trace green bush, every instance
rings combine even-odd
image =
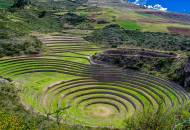
[[[31,3],[30,0],[16,0],[12,7],[13,8],[24,8],[25,6],[30,4]]]
[[[61,22],[64,24],[76,25],[74,26],[81,24],[83,22],[85,22],[86,18],[85,16],[80,16],[74,13],[66,13],[66,15],[65,13],[61,19]]]
[[[92,24],[88,22],[84,22],[80,24],[76,27],[79,29],[84,30],[89,30],[87,29],[91,30],[89,29],[94,29],[94,28]]]
[[[3,130],[22,130],[24,127],[23,122],[15,116],[7,113],[0,112],[0,129]]]
[[[125,40],[128,42],[125,44],[133,45],[133,44],[138,47],[148,48],[153,49],[165,50],[170,51],[179,51],[177,50],[189,51],[190,49],[190,37],[187,37],[178,35],[174,35],[165,33],[155,32],[144,32],[136,31],[126,30],[126,35],[132,39],[133,41],[129,42],[131,41]]]
[[[51,13],[50,12],[45,10],[41,10],[37,8],[31,8],[33,9],[28,9],[18,10],[16,9],[14,13],[12,13],[7,10],[0,10],[0,57],[5,56],[15,56],[19,55],[38,54],[42,52],[43,48],[42,43],[36,38],[28,35],[32,32],[42,32],[44,33],[49,32],[60,31],[61,25],[60,27],[59,19]]]
[[[26,36],[24,37],[14,37],[7,39],[1,39],[0,42],[0,55],[1,57],[6,56],[14,56],[23,55],[38,54],[42,52],[43,45],[42,44],[36,37]]]
[[[86,3],[88,0],[64,0],[64,7],[68,10],[72,11],[77,9],[79,7]]]
[[[188,103],[183,106],[178,106],[171,108],[167,108],[163,105],[161,105],[161,106],[157,111],[148,109],[141,112],[137,113],[131,118],[125,120],[125,129],[128,130],[186,130],[190,128],[190,122],[188,122],[190,118],[190,114],[189,110],[190,104]]]

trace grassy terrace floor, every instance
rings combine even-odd
[[[97,46],[84,40],[82,37],[68,34],[62,34],[58,35],[40,36],[39,39],[47,46],[48,50],[43,56],[29,57],[24,57],[2,58],[0,61],[0,72],[1,76],[14,80],[22,90],[21,95],[23,103],[37,111],[44,114],[53,113],[58,110],[62,110],[60,115],[64,120],[70,124],[78,124],[92,126],[112,126],[122,128],[122,121],[127,118],[132,116],[136,112],[145,109],[154,109],[156,110],[161,102],[168,107],[173,107],[176,105],[185,103],[189,98],[189,94],[184,91],[181,87],[173,83],[163,79],[131,70],[125,70],[111,66],[92,64],[90,62],[89,57],[95,53],[106,49]]]

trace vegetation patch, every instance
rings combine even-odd
[[[65,13],[61,19],[62,22],[65,23],[73,25],[77,25],[85,21],[86,19],[84,16],[80,16],[74,13],[66,13],[66,15]]]
[[[92,21],[85,16],[81,15],[80,15],[73,13],[72,13],[68,12],[70,13],[66,13],[60,18],[61,24],[62,22],[63,27],[68,28],[77,28],[83,30],[88,29],[86,30],[90,29],[93,29],[93,26],[91,22],[89,21]]]
[[[56,119],[52,119],[51,120],[50,115],[36,113],[34,109],[27,106],[28,105],[23,106],[21,99],[19,94],[23,92],[22,91],[20,88],[18,88],[17,84],[8,81],[3,79],[0,79],[0,129],[13,130],[13,129],[24,130],[28,129],[29,130],[40,129],[53,130],[51,129],[58,130],[82,130],[80,129],[87,130],[91,130],[89,127],[85,127],[77,125],[72,126],[63,124],[65,123],[61,124],[59,121],[59,118],[57,122]],[[100,130],[102,128],[96,128],[92,130]]]
[[[75,0],[65,0],[64,2],[64,6],[69,10],[73,10],[81,6],[87,2],[87,0],[79,0],[81,1]]]
[[[5,10],[7,11],[0,10],[0,19],[1,17],[0,24],[0,55],[1,57],[6,56],[12,56],[25,55],[38,54],[42,52],[43,50],[43,46],[41,42],[35,37],[30,35],[30,33],[34,31],[43,32],[48,32],[59,31],[60,25],[59,21],[57,17],[52,15],[51,13],[37,8],[33,10],[34,9],[26,8],[27,9],[21,8],[23,9],[17,8],[19,9],[9,10]]]
[[[190,48],[190,38],[188,37],[178,35],[174,35],[165,33],[153,32],[143,32],[131,30],[126,30],[117,25],[109,25],[101,29],[97,30],[85,38],[86,39],[92,42],[113,47],[118,47],[122,45],[137,47],[145,48],[162,50],[171,51],[178,51],[176,50],[188,51]]]
[[[139,24],[138,24],[134,21],[120,21],[122,22],[118,22],[118,23],[122,28],[132,30],[140,30],[141,28]]]
[[[93,32],[93,33],[86,37],[85,39],[95,43],[97,43],[110,46],[112,47],[116,47],[123,44],[127,38],[126,39],[125,30],[123,29],[118,25],[114,24],[115,25],[109,25],[103,28]]]
[[[167,109],[162,106],[160,108],[157,112],[153,112],[152,110],[144,110],[144,111],[140,113],[136,113],[134,117],[125,121],[125,124],[126,128],[130,129],[134,129],[136,130],[141,129],[145,130],[146,129],[154,129],[161,130],[166,129],[170,130],[173,129],[180,130],[185,129],[189,129],[190,127],[188,123],[189,117],[190,116],[188,110],[188,108],[189,104],[187,104],[183,106],[179,106],[172,109],[169,108]],[[181,118],[182,117],[184,118]]]
[[[9,36],[9,34],[7,34],[3,32],[4,33],[0,33],[1,40],[0,41],[0,55],[1,57],[6,56],[11,56],[26,55],[39,54],[41,53],[43,49],[43,45],[42,44],[36,37],[28,36],[29,37],[25,36],[26,37],[22,36],[17,37],[15,36]]]
[[[16,0],[12,7],[13,8],[23,8],[28,5],[32,3],[31,2],[30,0]]]
[[[3,79],[1,79],[0,82],[0,129],[4,129],[8,130],[15,129],[21,129],[19,130],[26,129],[34,129],[38,128],[42,123],[44,119],[44,123],[46,122],[45,119],[46,121],[45,117],[39,115],[37,116],[34,115],[28,111],[25,110],[21,103],[19,95],[20,91],[20,89],[16,88],[16,85]],[[44,128],[46,127],[45,125]]]
[[[0,1],[0,9],[5,9],[11,7],[13,3],[12,3],[8,1]]]

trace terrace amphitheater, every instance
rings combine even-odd
[[[0,60],[0,71],[2,76],[16,81],[22,85],[24,91],[21,95],[23,101],[26,106],[34,108],[35,111],[42,113],[54,113],[58,108],[63,111],[61,115],[67,121],[71,124],[81,124],[89,126],[111,126],[120,127],[122,120],[133,115],[136,112],[141,111],[144,109],[153,109],[157,110],[161,102],[164,106],[169,108],[179,104],[184,104],[190,97],[188,93],[180,86],[164,79],[139,72],[131,70],[123,70],[117,67],[93,63],[89,57],[96,52],[103,51],[106,49],[97,46],[84,40],[82,37],[69,34],[62,34],[58,35],[42,35],[38,38],[48,47],[47,53],[41,55],[26,57],[22,57],[4,58]],[[35,76],[41,74],[53,76],[54,79],[58,74],[63,76],[50,82],[48,78],[46,79],[40,75],[37,79]],[[27,87],[31,82],[35,84],[31,87]],[[30,78],[30,75],[33,75],[34,79]],[[24,78],[27,82],[22,82]]]

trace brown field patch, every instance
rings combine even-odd
[[[147,23],[156,24],[160,24],[167,23],[165,24],[170,23],[178,23],[178,22],[170,20],[162,19],[139,19],[138,21],[142,23]]]
[[[174,34],[178,34],[186,36],[190,36],[190,28],[186,28],[174,27],[168,27],[168,29],[170,32],[170,33]]]
[[[181,14],[177,13],[167,12],[153,11],[137,11],[137,13],[142,14],[150,14],[161,17],[162,18],[169,19],[171,23],[172,22],[184,23],[189,24],[190,22],[190,15],[185,14]]]

